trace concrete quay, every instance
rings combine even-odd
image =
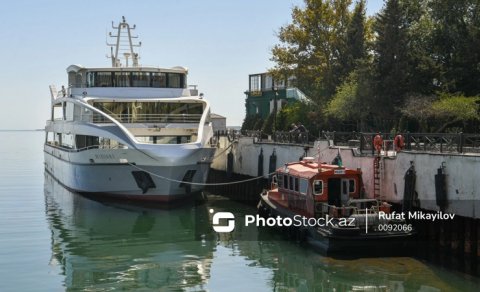
[[[434,213],[439,212],[456,214],[454,220],[443,220],[435,222],[417,221],[419,249],[434,257],[438,255],[437,251],[442,250],[455,255],[480,257],[480,171],[480,155],[465,153],[447,153],[412,151],[382,151],[379,161],[380,184],[379,189],[379,198],[393,203],[399,211],[405,210],[405,180],[407,171],[413,167],[415,179],[413,201],[408,209]],[[322,162],[330,163],[340,153],[344,167],[361,168],[367,197],[373,198],[374,190],[374,164],[375,156],[370,153],[361,152],[357,147],[334,146],[331,140],[321,140],[309,145],[290,144],[261,141],[251,137],[239,137],[235,139],[220,137],[217,144],[218,148],[211,170],[217,176],[209,181],[236,181],[247,178],[263,176],[263,180],[254,181],[244,184],[233,185],[229,188],[222,187],[218,193],[233,194],[238,199],[257,201],[261,189],[267,185],[269,173],[288,162],[297,161],[302,157],[311,156]],[[444,176],[446,199],[442,202],[438,202],[435,184],[435,176],[440,169]],[[464,261],[468,269],[472,268],[472,261]],[[273,165],[271,155],[275,157]]]

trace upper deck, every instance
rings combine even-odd
[[[76,96],[104,97],[127,98],[154,98],[185,97],[190,96],[190,90],[187,89],[187,78],[188,70],[182,67],[166,68],[144,67],[124,67],[88,68],[78,65],[71,65],[67,69],[69,89],[68,87],[69,94]]]

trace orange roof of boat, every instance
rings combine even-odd
[[[327,176],[343,175],[356,174],[361,174],[361,171],[343,167],[336,165],[328,164],[324,162],[320,163],[313,161],[313,158],[305,158],[301,161],[297,162],[288,163],[284,166],[277,169],[277,172],[287,173],[292,175],[301,177],[306,178],[311,178],[318,175]]]

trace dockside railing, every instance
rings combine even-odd
[[[413,133],[408,132],[399,134],[403,136],[405,144],[404,150],[428,152],[451,153],[480,153],[480,134],[452,133]],[[336,146],[343,146],[358,147],[361,152],[373,152],[373,140],[377,133],[353,132],[334,132],[322,131],[320,137],[330,141]],[[387,151],[394,150],[393,143],[395,135],[388,133],[380,133],[384,142],[382,150]]]
[[[261,131],[230,131],[223,132],[219,135],[228,135],[231,141],[240,137],[252,137],[255,143],[272,143],[302,145],[313,145],[314,141],[319,139],[330,141],[332,146],[346,146],[356,148],[363,154],[374,154],[375,150],[373,146],[373,142],[376,132],[350,132],[320,131],[318,138],[308,132],[289,132],[277,131],[270,135],[265,134]],[[468,153],[480,153],[480,134],[466,133],[415,133],[405,132],[399,134],[403,136],[405,146],[402,150],[423,152],[450,153],[455,153],[459,154]],[[397,151],[393,144],[396,134],[388,133],[379,133],[383,140],[382,151]]]

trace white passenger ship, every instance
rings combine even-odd
[[[46,125],[45,158],[45,168],[61,183],[73,191],[96,195],[107,194],[129,199],[168,201],[187,197],[203,188],[215,150],[209,143],[213,133],[210,117],[210,107],[208,102],[187,87],[187,69],[182,67],[169,68],[143,67],[138,64],[139,56],[132,48],[142,45],[133,43],[132,28],[124,19],[118,26],[111,25],[117,34],[109,34],[116,42],[111,45],[112,68],[88,68],[73,64],[67,68],[69,86],[57,91],[54,86],[50,86],[52,98],[52,114]],[[121,54],[124,58],[125,64],[120,61]]]

